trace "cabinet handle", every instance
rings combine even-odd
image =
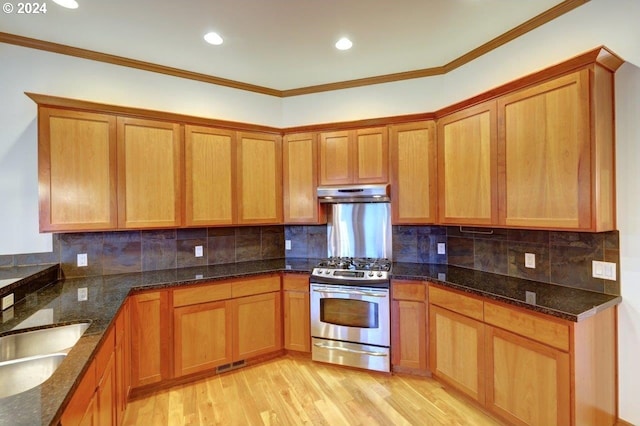
[[[350,353],[361,354],[372,356],[376,356],[385,357],[388,355],[383,352],[368,351],[362,350],[357,350],[348,348],[340,347],[336,347],[319,343],[315,343],[314,346],[324,349],[341,351]]]
[[[355,290],[350,290],[328,289],[315,289],[312,291],[325,294],[332,294],[339,293],[337,294],[359,295],[384,298],[388,294],[382,293],[370,292]]]

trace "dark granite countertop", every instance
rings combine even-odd
[[[228,278],[248,276],[272,272],[282,272],[309,273],[319,259],[293,259],[289,258],[136,273],[59,280],[31,294],[13,307],[11,315],[3,316],[0,326],[0,334],[10,333],[12,329],[68,323],[91,320],[91,325],[50,379],[41,385],[23,393],[0,400],[0,425],[48,425],[57,423],[68,398],[72,393],[104,335],[128,295],[133,291],[164,288]],[[393,267],[393,279],[427,280],[440,283],[449,287],[542,312],[572,321],[578,321],[600,310],[619,303],[622,298],[607,295],[443,265],[395,263]],[[537,305],[526,304],[524,291],[535,291]],[[78,288],[88,288],[88,301],[78,301]],[[40,274],[42,269],[33,273]]]

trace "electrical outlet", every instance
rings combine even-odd
[[[291,240],[285,240],[285,250],[291,250]]]
[[[612,262],[596,261],[592,261],[592,275],[594,278],[598,278],[610,280],[615,281],[617,278],[617,264]]]
[[[535,254],[533,253],[525,253],[525,267],[535,269]]]
[[[12,293],[2,298],[1,305],[1,310],[3,311],[10,307],[14,305],[15,300],[14,297],[14,293]]]
[[[203,246],[199,245],[200,246],[195,246],[195,257],[203,257]]]
[[[88,266],[88,261],[87,254],[85,253],[80,253],[82,254],[77,254],[77,266],[80,267],[84,267]]]
[[[437,254],[442,255],[446,254],[446,247],[445,243],[437,243]]]
[[[536,304],[536,292],[526,291],[525,292],[526,303],[534,305]]]
[[[88,299],[88,288],[84,287],[85,288],[78,288],[77,293],[78,301],[87,301]]]

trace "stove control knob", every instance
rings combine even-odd
[[[325,273],[324,272],[324,270],[322,269],[318,269],[318,273],[321,274]]]
[[[381,271],[380,270],[377,274],[378,277],[382,277],[382,275],[383,275]]]
[[[369,277],[373,277],[374,275],[373,271],[372,271],[368,273]]]

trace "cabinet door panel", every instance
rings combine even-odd
[[[175,377],[181,376],[214,368],[231,362],[232,351],[231,340],[231,326],[232,320],[231,311],[227,306],[227,302],[222,301],[177,308],[174,309],[174,353]]]
[[[239,190],[238,223],[251,223],[262,224],[282,222],[281,138],[279,136],[259,134],[241,133],[238,137],[238,184]]]
[[[427,354],[426,341],[427,337],[426,324],[426,307],[424,302],[397,300],[392,301],[392,317],[394,321],[392,345],[392,365],[399,366],[419,370],[426,370],[427,366]]]
[[[303,352],[311,352],[310,322],[310,307],[309,292],[285,291],[284,294],[284,349],[293,350]]]
[[[138,119],[118,118],[118,186],[119,228],[174,227],[181,225],[181,212],[182,140],[179,124]]]
[[[233,300],[233,360],[236,361],[276,351],[282,349],[281,308],[280,292],[238,298]]]
[[[355,183],[387,183],[388,179],[388,140],[386,127],[362,129],[356,131],[356,150],[357,164],[355,178]]]
[[[316,136],[312,134],[300,134],[296,135],[287,135],[284,140],[283,153],[284,212],[284,223],[306,223],[315,224],[323,221],[320,207],[318,202],[316,190],[318,185],[317,150]]]
[[[211,128],[186,125],[185,130],[185,185],[186,189],[185,198],[186,225],[212,225],[233,224],[235,219],[235,173],[236,153],[235,132]]]
[[[483,404],[485,400],[484,340],[484,324],[430,304],[430,315],[429,319],[430,333],[430,356],[431,370],[437,377]]]
[[[114,229],[117,224],[116,171],[116,117],[108,115],[44,108],[39,108],[39,140],[38,155],[40,214],[40,230],[45,231]]]
[[[320,175],[319,174],[320,185],[326,185],[349,184],[353,182],[353,160],[354,156],[352,142],[351,144],[352,133],[348,131],[339,131],[335,132],[320,133],[319,159]]]
[[[392,215],[394,224],[409,224],[436,223],[436,163],[435,126],[433,121],[424,122],[390,126],[389,131],[390,140],[391,168]]]
[[[489,225],[497,223],[497,137],[496,102],[492,101],[448,116],[438,121],[438,162],[439,184],[439,219],[440,223]]]
[[[503,220],[506,226],[530,226],[560,228],[589,228],[591,224],[591,176],[589,126],[588,71],[584,70],[500,99],[498,105],[504,126],[501,130],[503,134],[500,141],[505,163]]]
[[[515,424],[549,426],[570,424],[570,379],[569,354],[492,327],[487,327],[487,347],[488,375],[486,400],[488,408]]]

